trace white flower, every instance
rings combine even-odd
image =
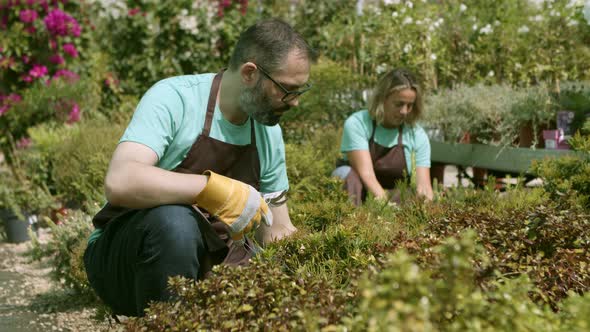
[[[521,64],[517,62],[516,64],[515,62],[515,68],[517,69],[521,69],[522,67],[522,65]]]
[[[528,26],[524,25],[522,26],[517,29],[517,33],[521,34],[528,33],[530,30]]]
[[[402,25],[405,25],[410,24],[414,21],[413,20],[411,17],[407,17],[403,20]]]
[[[530,17],[529,20],[533,22],[539,22],[543,21],[543,16],[541,15],[535,15],[537,16]]]
[[[493,77],[495,74],[493,70],[492,70],[488,72],[487,76],[489,77]]]
[[[406,2],[406,6],[411,9],[413,8],[413,3],[411,1],[407,1],[409,2]]]
[[[577,26],[579,22],[577,20],[571,19],[572,20],[568,20],[567,25],[568,26]]]
[[[179,25],[181,29],[189,32],[194,35],[198,34],[199,30],[198,29],[198,24],[196,16],[180,16],[179,19]]]
[[[409,53],[412,49],[412,45],[410,44],[406,44],[403,49],[404,54],[405,53]]]
[[[482,34],[491,34],[493,31],[492,25],[488,24],[487,25],[480,29],[479,32]]]
[[[383,0],[383,3],[386,5],[396,5],[400,4],[401,0]]]
[[[475,32],[478,28],[478,25],[476,24],[475,23],[472,27],[472,28]]]
[[[501,22],[497,20],[494,22],[494,26],[500,26],[501,24]]]
[[[422,21],[421,20],[417,20],[415,24],[418,25],[422,25]]]
[[[376,68],[376,70],[377,74],[381,74],[385,72],[387,69],[387,65],[383,63],[381,64],[379,64]]]
[[[435,55],[434,53],[430,55],[430,57],[433,61],[437,59],[436,53]]]
[[[467,6],[465,4],[461,4],[459,7],[460,12],[465,12],[463,11],[467,10]]]
[[[391,16],[395,18],[399,16],[398,12],[397,11],[393,11],[391,15]]]

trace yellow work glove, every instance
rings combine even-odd
[[[234,240],[238,240],[242,238],[244,233],[257,228],[262,220],[268,226],[272,226],[272,214],[267,204],[258,191],[248,184],[215,173],[211,171],[205,171],[204,174],[209,176],[207,183],[203,190],[198,194],[195,200],[196,205],[205,209],[212,215],[216,217],[225,224],[229,226],[231,235]]]

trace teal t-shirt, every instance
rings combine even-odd
[[[202,130],[204,125],[208,99],[214,74],[179,76],[165,79],[157,83],[147,91],[140,101],[131,121],[119,142],[130,141],[140,143],[149,147],[157,154],[159,159],[157,166],[171,171],[183,161],[195,140]],[[280,125],[266,126],[254,121],[256,142],[261,167],[260,176],[260,192],[269,193],[287,190],[289,186],[286,170],[284,142]],[[229,143],[237,145],[245,145],[250,143],[251,137],[251,120],[246,121],[243,125],[235,125],[226,120],[216,104],[210,133],[210,137]]]
[[[369,141],[373,128],[373,121],[367,110],[362,110],[356,112],[349,116],[345,122],[340,150],[345,160],[347,159],[346,153],[350,151],[359,150],[369,150]],[[411,173],[411,154],[415,152],[416,167],[431,167],[431,162],[430,158],[431,152],[428,136],[422,127],[416,124],[415,126],[403,125],[402,138],[408,173]],[[375,131],[374,139],[377,144],[387,147],[391,147],[397,144],[399,132],[398,128],[390,129],[378,125]]]
[[[200,74],[171,77],[158,82],[147,91],[140,101],[126,130],[119,142],[131,141],[143,144],[152,149],[158,156],[158,167],[171,171],[182,162],[204,126],[207,105],[213,79],[215,74]],[[274,193],[288,190],[289,186],[286,168],[284,143],[280,126],[266,126],[254,121],[257,150],[260,162],[260,193]],[[216,104],[209,137],[239,146],[249,144],[251,139],[251,120],[246,121],[243,125],[235,125],[226,120]],[[89,244],[102,234],[102,229],[98,229],[90,235]]]

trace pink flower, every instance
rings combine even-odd
[[[33,77],[32,77],[29,75],[25,75],[21,77],[21,80],[27,83],[31,83],[33,81]]]
[[[54,80],[62,78],[67,82],[71,83],[76,82],[79,78],[79,76],[75,73],[66,69],[58,69],[54,75],[53,74],[52,80]]]
[[[24,28],[25,31],[30,34],[34,34],[37,30],[35,26],[28,26]]]
[[[28,75],[34,78],[38,78],[43,76],[47,74],[47,67],[44,67],[46,66],[35,64],[32,69],[30,69]]]
[[[30,61],[30,57],[27,55],[23,55],[22,57],[22,61],[24,64],[28,64]]]
[[[12,94],[8,95],[6,99],[12,102],[13,103],[17,103],[21,101],[22,101],[22,96],[19,95],[15,93],[10,93]]]
[[[115,87],[119,85],[119,80],[116,79],[113,74],[109,72],[108,74],[107,72],[104,82],[107,87]]]
[[[63,57],[57,54],[55,54],[51,56],[50,55],[49,60],[50,62],[58,65],[63,64],[65,61]]]
[[[3,105],[1,106],[0,107],[0,116],[1,116],[9,110],[10,106],[8,105]]]
[[[77,103],[74,103],[72,108],[69,114],[68,120],[66,121],[69,125],[70,124],[80,121],[81,115],[80,109]]]
[[[78,57],[78,52],[76,48],[73,44],[69,43],[67,43],[62,46],[64,52],[70,56],[74,58]]]
[[[31,146],[32,142],[32,140],[31,139],[27,137],[24,137],[22,138],[16,142],[16,147],[19,149],[25,149]]]
[[[50,39],[50,48],[53,50],[57,49],[57,41],[53,39]]]
[[[22,97],[16,93],[12,93],[8,95],[1,95],[0,93],[0,116],[7,112],[13,105],[21,101]]]
[[[137,15],[141,11],[139,7],[137,7],[130,9],[128,12],[128,16],[133,16]]]
[[[19,14],[19,16],[20,20],[24,23],[31,23],[35,21],[38,17],[38,15],[37,11],[31,9],[27,9],[25,10],[21,10]]]
[[[7,28],[8,24],[8,15],[5,15],[0,18],[0,29],[5,30]]]
[[[80,35],[81,29],[77,21],[71,16],[64,12],[59,9],[53,9],[43,20],[48,31],[51,35],[58,36],[66,36],[71,35],[77,37]]]

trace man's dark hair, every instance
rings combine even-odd
[[[295,49],[301,52],[301,56],[305,57],[311,62],[315,61],[315,53],[300,34],[299,34],[287,23],[279,19],[274,18],[260,21],[247,29],[240,36],[229,62],[229,68],[236,71],[240,65],[249,61],[256,63],[271,72],[278,70],[284,60],[290,51]]]

